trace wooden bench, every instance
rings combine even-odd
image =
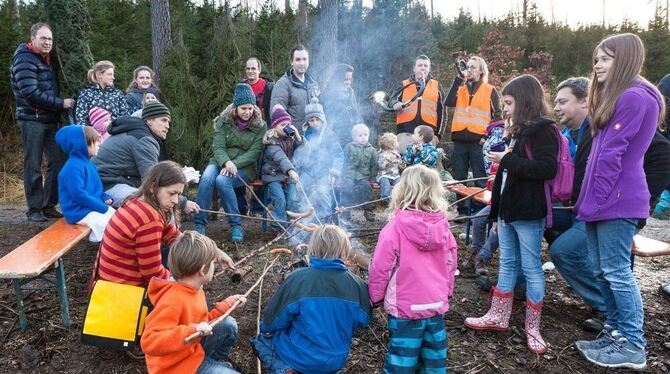
[[[467,200],[467,215],[470,216],[474,214],[473,209],[473,201],[477,202],[483,205],[488,205],[491,199],[491,191],[487,190],[481,191],[481,187],[469,187],[461,185],[450,185],[445,188],[452,191],[462,198],[469,196]],[[472,223],[472,219],[466,219],[466,231],[465,244],[468,245],[470,241],[470,228]]]
[[[632,248],[632,251],[635,256],[648,257],[654,257],[659,256],[670,255],[670,244],[642,236],[638,234],[634,236],[634,240]]]
[[[91,230],[87,226],[67,224],[64,219],[60,219],[44,230],[0,259],[0,279],[8,279],[12,281],[16,297],[20,328],[24,332],[27,328],[27,323],[22,292],[57,288],[63,325],[66,328],[70,326],[69,308],[67,295],[65,275],[62,257],[72,248],[89,234]],[[46,282],[51,286],[39,288],[25,287],[38,278]],[[47,277],[46,271],[53,268],[55,277]]]

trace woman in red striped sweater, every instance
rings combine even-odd
[[[161,260],[161,244],[169,245],[182,234],[171,221],[174,216],[174,209],[177,205],[186,183],[186,180],[180,166],[173,161],[164,161],[153,166],[144,178],[141,187],[125,200],[109,222],[104,233],[100,250],[100,258],[97,272],[98,278],[118,283],[142,286],[146,286],[151,278],[156,277],[166,280],[170,275],[169,270],[164,267]],[[220,250],[219,262],[232,268],[232,260]]]

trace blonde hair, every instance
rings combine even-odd
[[[174,242],[169,252],[168,259],[168,267],[173,277],[178,279],[195,274],[204,266],[211,264],[218,256],[218,248],[213,240],[194,231],[184,231],[182,236]],[[209,266],[205,269],[209,270]]]
[[[489,74],[489,70],[488,69],[487,64],[484,59],[478,56],[473,56],[469,59],[475,61],[478,66],[482,72],[482,75],[480,80],[485,83],[488,83]]]
[[[88,70],[87,77],[89,82],[95,84],[99,83],[98,78],[98,74],[102,73],[109,69],[114,69],[114,64],[111,62],[106,60],[97,61],[92,68]]]
[[[316,257],[326,259],[343,259],[348,257],[351,251],[351,245],[348,237],[344,230],[337,226],[330,224],[326,224],[318,227],[313,233],[309,241],[307,254],[311,257]]]
[[[588,101],[589,107],[589,119],[592,135],[594,135],[607,124],[613,115],[616,102],[621,93],[636,81],[647,83],[650,88],[654,89],[662,105],[659,115],[659,124],[663,122],[665,115],[665,102],[657,88],[640,75],[645,59],[645,47],[639,36],[629,33],[611,35],[600,42],[593,52],[593,63],[594,67],[592,75]],[[605,82],[598,82],[595,70],[596,58],[599,50],[614,59],[612,65],[609,70]]]
[[[379,140],[379,145],[380,149],[385,150],[392,150],[396,149],[395,143],[398,141],[397,136],[397,135],[393,133],[388,132],[383,134],[382,135]]]
[[[356,124],[352,127],[351,134],[352,137],[361,132],[361,131],[365,131],[369,133],[369,129],[365,124],[361,123],[357,124]]]
[[[446,217],[446,213],[448,206],[447,201],[443,198],[444,190],[439,175],[436,171],[420,164],[408,167],[404,170],[401,176],[399,183],[393,188],[390,206],[393,210],[402,210],[413,209],[428,212],[444,212]]]

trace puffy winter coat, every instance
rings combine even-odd
[[[394,214],[394,218],[382,229],[369,267],[368,287],[372,304],[384,300],[385,311],[394,317],[406,319],[423,319],[445,313],[449,308],[449,299],[453,294],[455,272],[457,268],[457,245],[444,214],[440,212],[433,213],[414,210],[396,210]]]
[[[144,93],[141,89],[135,87],[131,88],[125,96],[125,100],[128,107],[128,113],[131,114],[143,108],[142,104]]]
[[[270,106],[270,112],[276,104],[280,104],[286,109],[292,120],[293,124],[299,125],[305,123],[305,108],[311,99],[320,95],[319,85],[309,74],[305,74],[305,78],[303,82],[296,78],[291,67],[276,83],[272,91]]]
[[[352,142],[344,148],[344,155],[345,161],[343,166],[342,175],[343,179],[352,181],[361,180],[371,180],[376,178],[378,172],[377,151],[369,144],[363,146]]]
[[[58,123],[64,100],[59,97],[58,75],[52,66],[48,64],[42,56],[28,48],[27,43],[22,43],[17,48],[13,55],[10,78],[13,92],[16,102],[16,116],[17,120],[38,122],[48,124]]]
[[[98,84],[87,86],[81,91],[77,100],[75,115],[75,120],[77,124],[86,125],[91,125],[88,118],[88,113],[91,108],[98,107],[105,109],[111,114],[112,119],[130,114],[128,108],[123,92],[114,87],[101,88]]]
[[[383,177],[391,179],[396,179],[400,177],[400,169],[405,167],[406,165],[399,153],[395,150],[381,150],[378,155],[378,172],[377,181]]]
[[[251,181],[257,178],[257,162],[261,155],[262,147],[262,139],[267,129],[260,110],[256,107],[246,129],[240,129],[235,123],[235,119],[232,117],[235,110],[230,104],[219,116],[214,119],[214,132],[212,145],[213,155],[208,164],[216,165],[223,168],[226,161],[232,161],[238,169],[243,171]]]
[[[295,169],[291,161],[282,147],[280,139],[273,135],[275,131],[269,130],[263,138],[263,142],[264,146],[261,171],[261,178],[264,183],[277,182],[281,182],[285,180],[289,171]],[[289,141],[287,146],[294,147]]]

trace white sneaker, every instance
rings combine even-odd
[[[465,240],[466,238],[466,233],[460,233],[458,237],[461,240]]]

